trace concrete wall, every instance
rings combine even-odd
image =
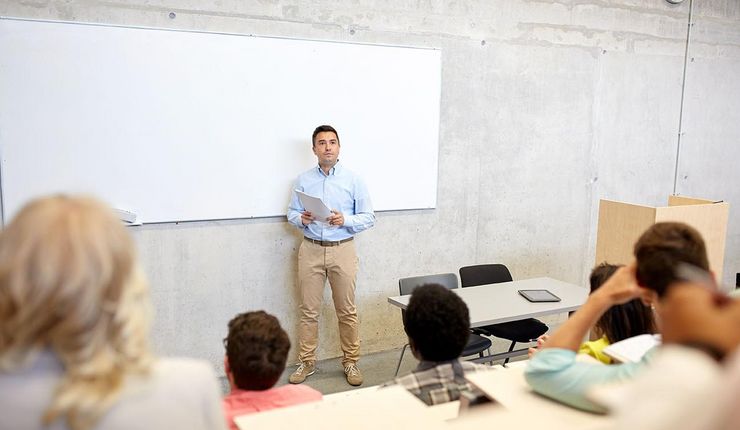
[[[736,0],[695,1],[695,17],[688,58],[683,129],[677,175],[677,193],[690,196],[701,196],[715,200],[723,200],[730,203],[730,216],[727,238],[723,280],[727,286],[734,286],[736,273],[740,271],[740,201],[740,1]]]
[[[465,1],[422,0],[288,1],[195,0],[73,1],[12,0],[0,3],[0,15],[321,39],[435,47],[443,49],[438,208],[434,210],[379,213],[377,227],[358,236],[361,265],[357,294],[361,320],[362,348],[365,353],[396,347],[405,343],[398,310],[387,305],[386,297],[397,293],[397,278],[430,273],[455,272],[461,265],[503,261],[517,279],[545,275],[581,284],[593,263],[598,199],[606,198],[653,205],[664,205],[674,186],[683,61],[690,1],[671,6],[663,0],[475,0]],[[226,322],[237,312],[261,308],[278,315],[293,339],[297,324],[295,257],[301,235],[280,218],[253,220],[148,226],[133,229],[148,274],[157,311],[153,342],[161,354],[198,356],[220,364]],[[739,170],[732,167],[740,152],[740,3],[736,0],[695,0],[695,24],[689,67],[677,190],[681,194],[740,202]],[[321,326],[320,359],[339,355],[336,322],[327,291]],[[732,207],[725,270],[727,282],[740,267],[740,219]],[[379,135],[378,147],[393,146],[392,136]],[[380,166],[390,173],[404,165]]]

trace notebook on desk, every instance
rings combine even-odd
[[[643,334],[626,339],[609,345],[602,351],[607,355],[616,361],[624,363],[640,361],[647,352],[654,347],[661,344],[661,336],[658,334]]]

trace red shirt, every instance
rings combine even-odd
[[[227,422],[231,429],[238,430],[233,420],[234,417],[303,403],[321,400],[323,395],[318,391],[305,385],[284,385],[261,391],[252,391],[237,389],[233,389],[230,394],[223,398],[222,402]]]

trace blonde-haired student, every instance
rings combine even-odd
[[[54,196],[36,200],[26,205],[0,234],[0,399],[0,416],[5,429],[132,429],[136,428],[225,429],[225,422],[221,410],[217,380],[209,363],[185,359],[158,359],[150,352],[149,335],[151,308],[147,283],[137,262],[133,241],[120,222],[104,204],[87,197]]]

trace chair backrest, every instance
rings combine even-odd
[[[459,269],[461,284],[463,288],[467,287],[513,281],[513,279],[507,267],[502,264],[484,264],[480,265],[468,266]]]
[[[458,288],[458,282],[457,275],[453,273],[444,273],[442,274],[429,275],[403,278],[399,279],[399,290],[401,295],[405,295],[410,294],[416,287],[427,284],[436,283],[450,289],[454,289]]]

